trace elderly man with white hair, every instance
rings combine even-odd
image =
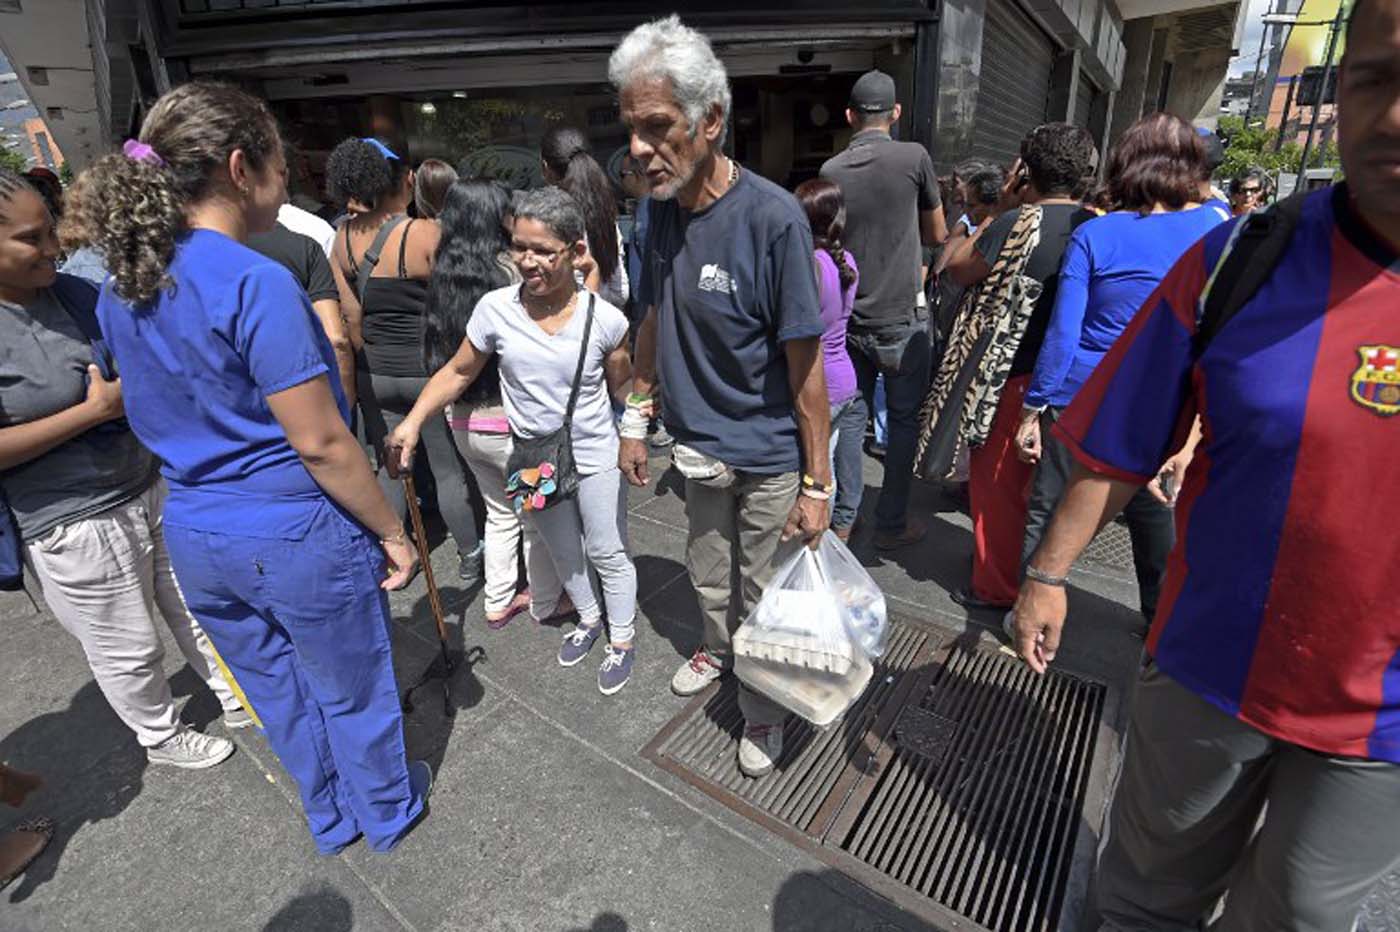
[[[686,563],[704,618],[703,642],[672,679],[673,692],[692,696],[720,677],[731,664],[731,636],[771,578],[780,541],[797,538],[814,544],[829,526],[829,501],[833,489],[828,450],[830,423],[819,339],[823,331],[812,261],[812,239],[806,216],[792,195],[722,154],[731,100],[726,71],[704,36],[673,16],[636,27],[613,52],[608,71],[631,135],[630,151],[647,178],[652,200],[647,256],[637,294],[646,315],[637,336],[634,389],[625,418],[618,463],[634,486],[647,483],[646,424],[660,383],[665,424],[676,440],[675,461],[685,478],[689,534]],[[769,773],[781,754],[784,710],[741,684],[739,700],[746,724],[739,748],[739,767],[752,778]]]

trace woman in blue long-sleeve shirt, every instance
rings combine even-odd
[[[1073,234],[1063,259],[1054,308],[1025,399],[1017,445],[1023,459],[1039,461],[1028,510],[1023,550],[1023,563],[1034,551],[1067,484],[1074,459],[1049,429],[1178,258],[1222,219],[1218,212],[1199,203],[1199,181],[1205,166],[1205,150],[1195,129],[1178,117],[1160,112],[1143,118],[1127,130],[1109,155],[1109,185],[1118,210],[1081,225]],[[1124,510],[1131,534],[1143,614],[1150,619],[1155,608],[1166,558],[1174,539],[1171,514],[1144,490]]]

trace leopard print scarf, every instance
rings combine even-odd
[[[1010,368],[1042,289],[1041,283],[1023,274],[1039,239],[1042,211],[1037,205],[1023,206],[987,277],[964,295],[940,366],[921,410],[921,427],[915,459],[915,473],[927,479],[946,479],[952,468],[954,455],[959,444],[974,447],[986,442]]]

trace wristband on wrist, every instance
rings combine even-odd
[[[645,440],[650,421],[649,417],[638,408],[629,405],[623,414],[619,426],[619,433],[622,438],[633,440]]]
[[[626,400],[627,407],[642,407],[651,404],[654,400],[654,396],[635,393],[630,393]]]
[[[835,486],[834,482],[823,484],[817,482],[811,475],[803,473],[801,480],[802,488],[804,493],[809,490],[824,493],[828,499],[835,490]]]
[[[401,529],[394,535],[380,538],[380,545],[397,544],[407,544],[407,535],[405,530]]]
[[[1035,581],[1043,585],[1059,588],[1065,588],[1068,581],[1068,576],[1057,576],[1049,574],[1037,569],[1033,566],[1028,565],[1025,569],[1024,574],[1027,579]]]
[[[819,501],[828,501],[832,498],[832,493],[827,491],[820,491],[810,488],[803,487],[800,492],[802,496]]]

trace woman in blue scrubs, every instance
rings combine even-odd
[[[286,269],[242,245],[247,234],[270,230],[285,196],[283,149],[274,119],[262,102],[228,85],[192,82],[165,94],[149,112],[138,140],[90,168],[81,209],[111,272],[97,311],[122,375],[127,415],[137,436],[161,459],[170,490],[164,520],[172,562],[189,607],[214,642],[264,723],[269,742],[298,784],[313,838],[321,853],[336,853],[362,834],[375,851],[391,849],[421,816],[432,773],[424,762],[407,763],[390,647],[387,590],[404,585],[415,561],[400,522],[376,483],[364,453],[348,429],[348,411],[333,354],[305,295]]]

